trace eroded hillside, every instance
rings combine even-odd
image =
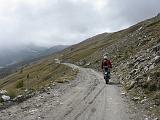
[[[155,113],[156,112],[159,116],[160,110],[160,54],[160,16],[155,17],[139,23],[127,29],[118,32],[112,33],[104,33],[91,38],[86,41],[79,44],[71,47],[65,50],[61,56],[62,60],[71,62],[82,66],[87,67],[93,68],[100,71],[100,66],[103,54],[108,54],[110,58],[113,62],[113,71],[112,73],[117,75],[117,79],[123,84],[126,89],[126,92],[130,93],[132,99],[141,104],[144,105],[144,109],[148,109],[150,111]]]

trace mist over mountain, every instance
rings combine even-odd
[[[24,61],[39,57],[49,55],[58,51],[62,50],[68,46],[62,45],[60,45],[54,46],[50,48],[46,47],[42,47],[31,44],[29,45],[25,45],[20,47],[8,48],[0,50],[0,68],[2,68],[16,63],[26,60]]]

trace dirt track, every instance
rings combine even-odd
[[[72,81],[72,83],[64,85],[60,88],[54,89],[50,91],[50,94],[44,93],[40,95],[34,97],[18,105],[10,107],[10,108],[0,111],[0,120],[127,120],[131,117],[128,111],[128,107],[126,103],[125,104],[125,100],[120,93],[121,93],[119,86],[120,85],[113,82],[112,82],[108,85],[106,85],[103,79],[101,74],[98,73],[91,69],[80,68],[76,66],[71,64],[66,64],[74,68],[78,68],[80,71],[75,81]]]

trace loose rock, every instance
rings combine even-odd
[[[5,101],[9,101],[10,100],[10,96],[4,95],[3,94],[1,98]]]

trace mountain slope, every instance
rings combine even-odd
[[[47,58],[46,57],[60,51],[68,47],[68,45],[60,45],[54,46],[50,48],[45,48],[32,45],[28,46],[25,47],[25,48],[9,50],[5,52],[0,53],[0,66],[3,65],[3,67],[0,67],[0,79],[3,78],[8,75],[17,71],[17,69],[21,68],[22,66],[26,66],[33,62],[37,61],[43,58]],[[5,53],[7,54],[4,54]]]
[[[159,36],[159,28],[158,30],[159,24],[159,17],[155,17],[155,18],[150,19],[135,25],[129,28],[118,32],[112,33],[105,33],[98,35],[83,42],[77,45],[73,45],[73,46],[65,50],[66,51],[62,53],[63,55],[62,59],[67,60],[73,62],[78,62],[84,59],[94,63],[95,61],[100,62],[103,55],[104,54],[107,52],[112,60],[115,64],[123,59],[127,59],[128,56],[133,55],[138,51],[141,49],[144,49],[143,44],[147,44],[147,38],[150,43],[149,44],[157,40]],[[156,39],[151,41],[150,40],[152,37]],[[152,35],[147,36],[145,36],[149,34],[148,33]],[[139,45],[137,44],[142,44],[142,45],[137,46]],[[125,54],[126,54],[126,56],[122,56]],[[144,42],[145,43],[140,43],[140,42]],[[91,59],[94,58],[95,56],[95,59]],[[152,44],[157,44],[155,43],[154,43]],[[96,65],[94,64],[93,64],[91,65]],[[156,26],[157,28],[154,27]],[[153,23],[153,27],[152,25]],[[128,54],[127,52],[128,50]]]
[[[71,47],[65,50],[62,54],[60,58],[65,61],[71,62],[86,67],[90,67],[100,71],[100,66],[103,55],[107,53],[110,58],[113,62],[113,74],[117,74],[117,79],[123,84],[127,91],[131,95],[132,99],[137,101],[138,104],[142,104],[143,108],[155,113],[156,114],[159,115],[160,111],[160,80],[159,82],[160,76],[160,16],[155,17],[139,23],[127,29],[118,32],[112,33],[106,33],[90,38],[90,40]]]
[[[23,46],[15,48],[6,48],[3,50],[1,50],[0,55],[0,66],[4,66],[3,67],[11,65],[27,59],[31,59],[37,55],[41,52],[47,49],[48,48],[43,47],[39,47],[34,45],[31,45],[27,46]]]
[[[160,76],[160,35],[160,16],[155,17],[139,23],[127,29],[113,33],[103,33],[88,39],[78,44],[71,46],[60,52],[54,55],[48,57],[43,60],[39,60],[41,61],[39,65],[36,62],[37,70],[42,68],[38,67],[43,65],[45,60],[51,61],[56,58],[60,59],[64,62],[68,62],[83,66],[84,67],[89,67],[100,71],[100,66],[103,55],[107,53],[113,63],[113,74],[117,76],[117,80],[118,80],[125,86],[126,90],[136,102],[138,104],[144,105],[143,109],[149,110],[151,115],[152,112],[158,116],[160,112],[160,84],[159,80]],[[32,72],[32,66],[26,69],[28,72]],[[16,80],[20,79],[20,74],[17,73]],[[6,80],[11,81],[11,78]],[[14,78],[14,74],[11,76]],[[39,75],[40,73],[36,73]],[[9,81],[7,85],[10,83]]]

